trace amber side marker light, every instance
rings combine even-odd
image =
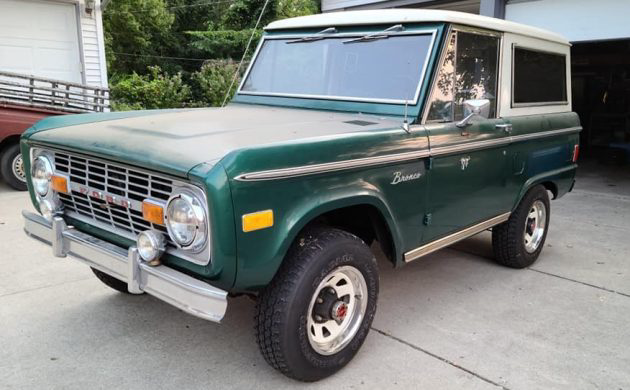
[[[68,181],[65,177],[56,175],[52,175],[51,178],[51,186],[54,191],[67,194],[69,193],[68,182]]]
[[[149,200],[144,200],[142,205],[143,217],[146,220],[152,223],[162,225],[164,224],[164,207],[161,205],[153,202]]]
[[[266,228],[273,226],[274,222],[273,211],[271,210],[266,210],[243,215],[242,220],[243,232],[249,232]]]

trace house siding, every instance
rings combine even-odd
[[[97,2],[96,8],[90,16],[85,12],[84,5],[84,1],[80,0],[79,4],[80,22],[80,39],[82,50],[82,57],[84,77],[84,82],[89,85],[107,87],[108,82],[107,78],[104,45],[104,39],[102,25],[102,13],[100,7],[100,2]]]

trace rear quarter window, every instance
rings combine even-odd
[[[515,47],[513,55],[513,97],[512,101],[513,105],[530,105],[567,103],[566,69],[566,56],[562,54],[551,53]]]

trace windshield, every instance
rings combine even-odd
[[[375,101],[404,104],[414,104],[417,100],[420,88],[420,82],[424,73],[434,35],[433,31],[383,37],[375,39],[359,39],[355,36],[329,37],[310,40],[290,38],[283,39],[265,38],[239,92],[243,94],[269,95],[364,101]]]

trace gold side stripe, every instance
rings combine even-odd
[[[246,181],[251,181],[270,180],[308,175],[313,174],[343,170],[352,168],[373,166],[424,158],[429,156],[429,150],[423,150],[412,152],[382,156],[365,158],[335,162],[273,170],[248,173],[237,176],[235,180]]]
[[[402,162],[424,158],[487,148],[528,140],[572,133],[581,131],[582,127],[571,127],[569,128],[505,137],[492,140],[475,141],[464,144],[431,148],[419,151],[356,159],[286,168],[246,173],[236,176],[235,180],[244,181],[257,181],[282,179],[337,171],[356,168],[389,164]]]
[[[404,256],[404,261],[409,262],[414,260],[462,240],[508,220],[511,213],[509,212],[495,217],[488,220],[464,229],[424,245],[405,253]]]

